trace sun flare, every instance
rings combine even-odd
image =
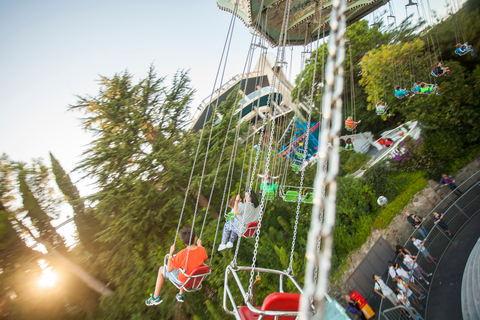
[[[46,269],[42,271],[43,273],[41,277],[40,277],[38,281],[38,285],[42,287],[53,287],[55,284],[57,279],[57,275],[49,269]]]

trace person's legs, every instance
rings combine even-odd
[[[222,244],[225,244],[231,235],[233,224],[233,220],[225,223],[223,230],[222,237]]]
[[[394,306],[397,306],[398,302],[399,302],[397,298],[394,293],[392,293],[386,296]]]
[[[426,239],[428,235],[428,233],[426,229],[425,229],[423,225],[422,225],[417,229],[420,234],[422,235],[423,239]]]
[[[153,298],[157,298],[160,294],[160,292],[163,286],[165,280],[164,273],[164,266],[163,266],[159,268],[155,289],[153,296]]]
[[[229,242],[230,243],[232,243],[233,244],[238,235],[238,233],[234,230],[232,230],[230,235]]]
[[[427,276],[431,276],[431,274],[426,273],[420,265],[417,265],[417,267],[415,269],[424,276],[427,277]]]

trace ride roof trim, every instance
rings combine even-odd
[[[286,4],[286,0],[264,0],[262,11],[261,8],[262,0],[217,0],[217,5],[221,10],[229,12],[233,14],[237,17],[248,27],[261,36],[273,47],[278,45],[283,16],[283,12]],[[324,31],[327,36],[330,30],[329,20],[332,6],[332,1],[323,0],[292,0],[291,2],[286,44],[288,46],[303,45],[317,40],[319,24]],[[347,2],[346,16],[348,25],[355,22],[384,5],[390,0],[351,0]],[[320,25],[319,23],[320,15],[324,22]],[[238,1],[238,7],[236,11],[235,5]],[[319,8],[322,3],[323,10]],[[320,37],[324,37],[321,33]]]

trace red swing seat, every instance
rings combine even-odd
[[[248,224],[244,233],[242,236],[244,238],[253,238],[256,232],[258,226],[258,222],[252,222]]]
[[[183,274],[187,279],[183,284],[178,278],[174,276],[175,280],[169,279],[172,284],[178,289],[183,289],[188,292],[191,292],[199,290],[202,288],[202,283],[205,278],[211,274],[210,266],[206,265],[202,265],[193,269],[189,274],[185,274],[184,270],[180,268],[179,273]],[[166,271],[167,265],[167,261],[170,254],[166,254],[164,258],[164,267]]]
[[[263,311],[274,311],[297,312],[299,308],[300,297],[302,295],[298,293],[281,293],[277,292],[268,295],[263,302],[262,306],[256,308]],[[254,320],[258,319],[261,315],[256,314],[250,310],[247,306],[242,306],[238,308],[240,316],[242,320]],[[277,320],[294,320],[297,318],[294,316],[278,316]],[[268,316],[268,315],[263,318],[265,320],[274,320],[276,316]]]
[[[202,282],[207,276],[211,274],[210,270],[210,266],[201,266],[192,270],[192,271],[189,275],[185,275],[188,279],[183,285],[184,290],[185,289],[190,289],[193,291],[199,290],[202,286]],[[180,269],[180,271],[183,275],[183,270]]]

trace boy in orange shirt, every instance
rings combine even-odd
[[[188,247],[178,252],[174,257],[175,245],[171,246],[166,269],[164,266],[160,267],[157,279],[154,293],[144,302],[148,306],[158,305],[163,302],[160,293],[166,278],[181,285],[189,279],[181,273],[179,273],[179,270],[185,268],[185,264],[188,256],[187,266],[185,272],[187,275],[191,273],[193,269],[203,265],[208,258],[205,248],[201,246],[201,240],[196,237],[195,229],[187,224],[180,231],[180,240]],[[182,288],[176,296],[178,302],[184,302],[184,291]],[[197,241],[197,245],[193,244]]]
[[[345,126],[351,128],[351,130],[354,130],[356,128],[357,124],[361,123],[361,120],[360,120],[356,122],[353,120],[352,116],[349,116],[345,122]]]

